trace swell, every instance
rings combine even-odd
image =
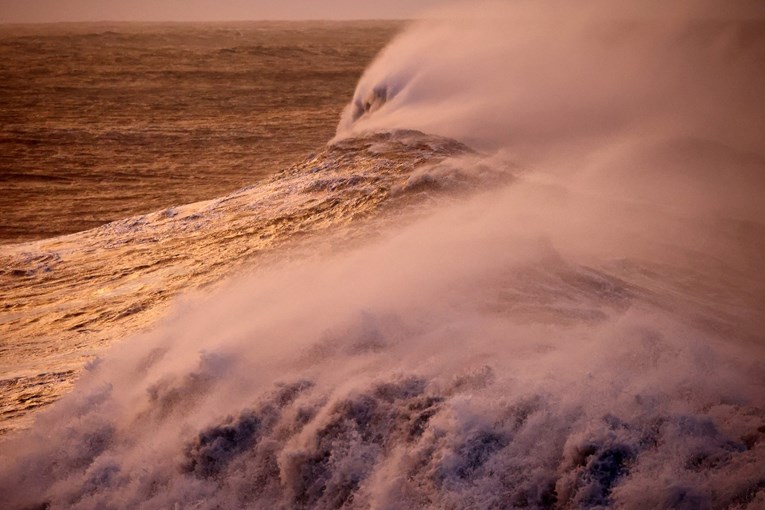
[[[297,162],[332,136],[338,115],[363,68],[399,27],[395,22],[254,22],[219,24],[180,24],[102,23],[30,25],[4,25],[0,31],[0,245],[42,239],[75,232],[174,205],[209,199],[230,193]],[[55,181],[30,180],[36,175],[55,176]]]
[[[521,508],[758,508],[762,504],[765,437],[762,320],[758,318],[762,280],[741,267],[732,253],[704,243],[717,230],[697,219],[566,189],[473,153],[457,142],[412,132],[400,132],[342,141],[260,186],[170,215],[165,212],[57,240],[123,242],[134,249],[163,228],[183,238],[181,223],[191,214],[200,233],[218,221],[228,225],[251,207],[246,223],[276,218],[268,233],[294,238],[297,226],[314,220],[315,241],[294,252],[279,250],[283,263],[263,265],[254,273],[217,286],[212,292],[179,302],[166,319],[88,363],[74,391],[37,416],[32,429],[5,437],[0,484],[9,508],[49,507],[350,508],[386,507]],[[381,222],[352,219],[370,200]],[[312,200],[319,196],[332,203],[329,214]],[[336,248],[350,239],[345,249],[319,249],[325,241]],[[35,259],[40,268],[57,260],[46,257]],[[216,242],[204,258],[227,245]],[[472,189],[468,196],[442,191]]]
[[[356,90],[363,114],[351,102],[332,146],[267,183],[217,200],[115,223],[72,240],[82,259],[117,249],[114,264],[129,260],[148,245],[155,254],[165,237],[183,239],[174,256],[187,250],[199,257],[165,273],[150,270],[166,259],[153,259],[121,273],[108,301],[168,287],[204,266],[199,282],[236,258],[225,246],[244,236],[243,254],[267,253],[254,272],[239,271],[207,292],[181,299],[162,321],[89,362],[74,390],[39,414],[33,427],[3,440],[0,488],[10,507],[383,508],[714,508],[755,510],[765,505],[765,318],[763,189],[762,98],[747,87],[762,82],[759,37],[739,55],[736,23],[753,12],[746,3],[697,40],[697,18],[722,12],[708,1],[669,6],[657,17],[648,4],[635,9],[652,22],[613,34],[589,31],[631,11],[603,9],[605,2],[491,4],[488,17],[465,7],[404,33],[369,69]],[[71,260],[63,249],[59,258],[36,252],[2,278],[38,278]],[[459,142],[416,132],[387,130],[419,127],[478,141],[497,152],[477,154]],[[113,318],[76,310],[61,319],[67,324]],[[689,38],[686,5],[698,7]],[[377,92],[391,77],[400,90]],[[147,277],[131,281],[132,270]]]
[[[0,301],[4,302],[0,327],[4,380],[20,377],[14,385],[34,387],[39,372],[65,369],[68,382],[75,377],[89,357],[125,335],[150,325],[166,311],[170,298],[182,291],[212,285],[226,275],[283,258],[352,244],[364,232],[358,223],[380,217],[378,229],[392,212],[440,191],[463,189],[476,179],[467,177],[461,182],[439,174],[447,158],[476,155],[459,142],[414,132],[401,131],[348,140],[325,147],[303,162],[280,172],[265,182],[217,199],[163,210],[114,222],[88,231],[31,243],[6,246],[0,252]],[[13,409],[18,391],[3,392],[3,406],[11,414],[2,421],[5,432],[30,419],[26,412]],[[55,397],[62,395],[68,384],[45,389]],[[310,241],[322,235],[320,243]]]

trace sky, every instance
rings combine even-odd
[[[448,2],[445,0],[0,0],[0,23],[79,21],[213,21],[275,19],[396,19],[416,17],[420,10]]]

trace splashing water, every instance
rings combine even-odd
[[[763,20],[744,3],[725,17],[705,3],[682,4],[691,10],[606,10],[606,4],[486,4],[490,16],[476,16],[460,7],[409,28],[370,66],[341,122],[335,143],[358,152],[353,164],[364,162],[364,178],[317,179],[311,193],[348,192],[336,198],[332,227],[375,234],[354,245],[265,267],[206,296],[187,299],[158,327],[118,345],[89,367],[72,392],[40,416],[33,428],[3,442],[0,488],[10,507],[155,508],[760,508],[765,504],[765,304],[763,194],[763,68]],[[374,184],[374,173],[393,167],[406,178],[386,191],[407,194],[401,208],[382,211],[376,223],[352,216],[366,202],[353,192]],[[379,130],[414,129],[460,139],[484,152],[474,153],[457,144],[431,164],[438,140],[410,131],[392,131],[381,143]],[[311,168],[326,168],[327,159],[296,168],[295,178],[310,182]],[[397,138],[397,158],[386,156]]]

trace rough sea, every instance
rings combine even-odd
[[[703,1],[640,8],[597,1],[462,4],[417,22],[53,25],[0,27],[0,423],[0,508],[149,508],[742,509],[765,509],[765,81],[765,14],[756,3],[732,2],[727,10]]]

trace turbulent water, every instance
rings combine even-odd
[[[363,74],[330,144],[255,185],[217,199],[164,209],[63,237],[6,246],[2,250],[3,341],[3,422],[8,430],[0,454],[0,492],[8,508],[716,508],[753,510],[765,507],[765,210],[765,96],[765,13],[754,4],[735,2],[724,12],[707,2],[614,12],[601,3],[521,2],[450,8],[409,27],[387,46]],[[25,410],[57,398],[61,400],[32,415]],[[67,388],[87,359],[81,378]]]

